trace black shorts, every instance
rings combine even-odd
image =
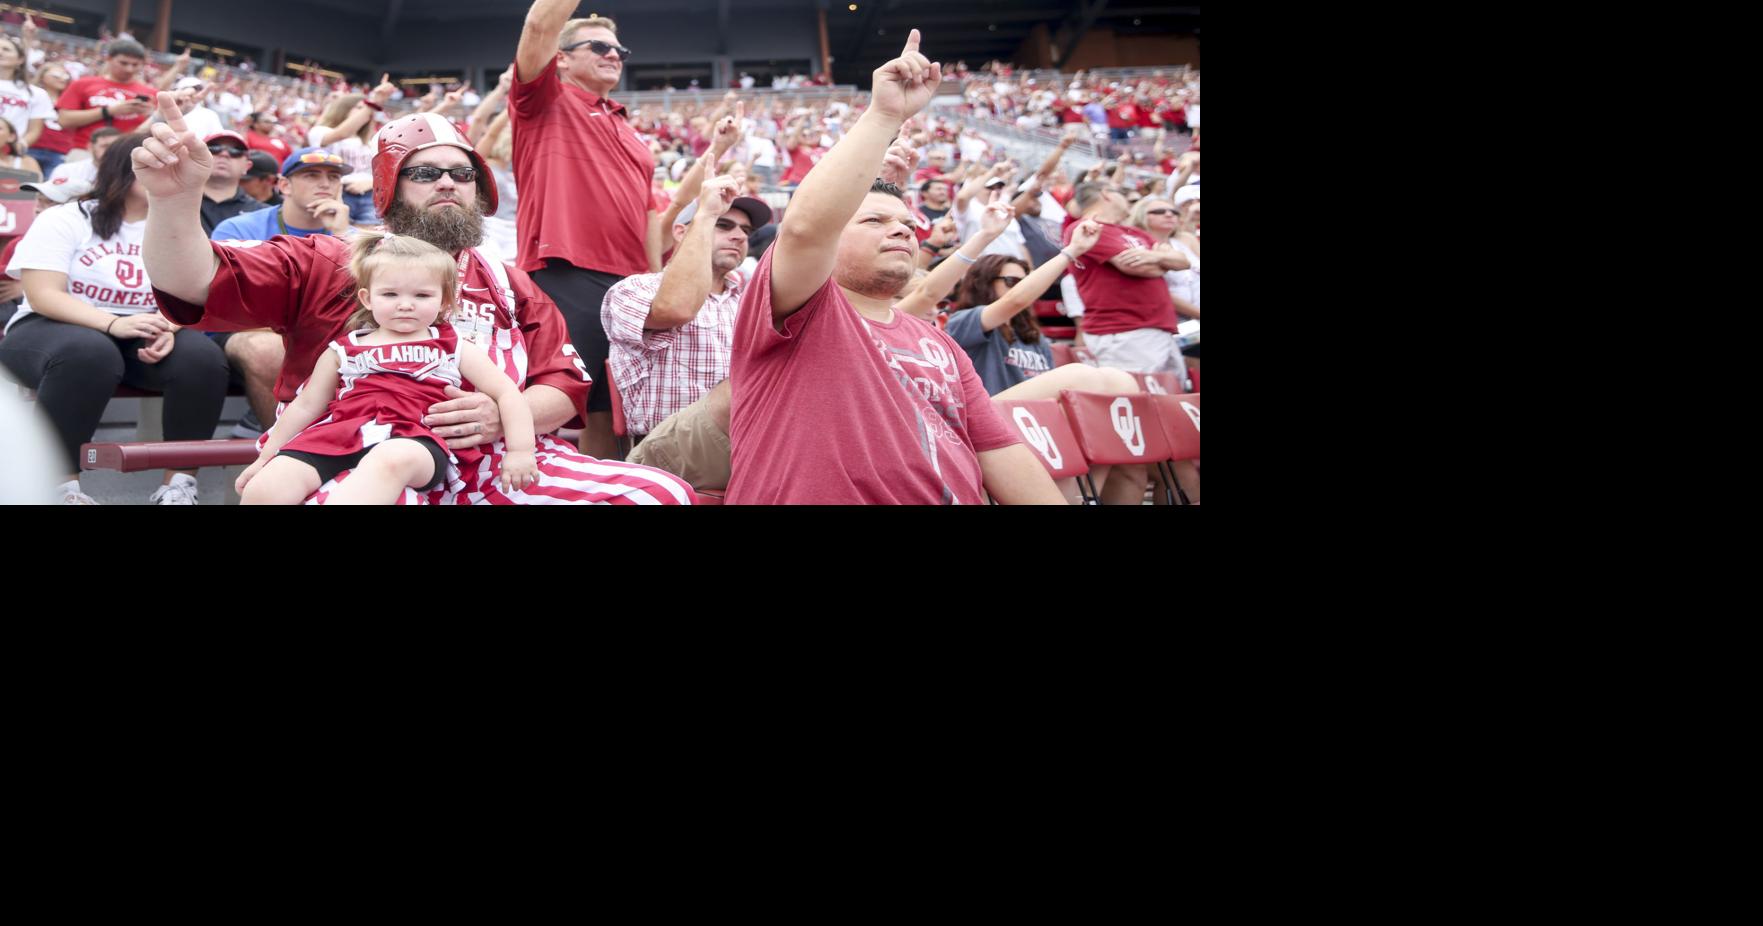
[[[552,299],[565,319],[570,339],[594,383],[587,400],[586,409],[590,412],[611,412],[610,391],[605,385],[606,363],[610,349],[609,340],[604,330],[601,311],[604,298],[608,290],[623,278],[618,275],[576,267],[560,259],[552,258],[546,260],[546,266],[529,274],[534,283]]]
[[[341,472],[354,468],[372,448],[368,447],[354,453],[341,456],[326,456],[308,452],[282,450],[277,455],[293,458],[313,467],[318,473],[321,485],[328,482]],[[412,440],[424,446],[434,459],[434,475],[428,483],[416,489],[420,492],[432,491],[443,483],[449,459],[448,453],[429,437],[395,437],[388,440]]]

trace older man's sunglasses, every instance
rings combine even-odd
[[[589,39],[562,46],[561,51],[569,51],[586,45],[595,55],[607,56],[609,52],[616,51],[619,59],[625,61],[630,59],[632,52],[629,48],[619,45],[615,45],[599,40]]]

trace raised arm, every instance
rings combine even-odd
[[[1053,150],[1034,175],[1044,182],[1055,174],[1062,159],[1068,150],[1077,140],[1074,133],[1067,131],[1061,138]]]
[[[471,115],[468,124],[468,139],[473,146],[481,148],[493,118],[492,114],[506,97],[513,78],[514,65],[512,63],[500,77],[495,87],[486,94]]]
[[[1071,241],[1054,257],[1045,262],[982,311],[980,318],[983,329],[988,332],[1004,324],[1019,312],[1030,305],[1045,292],[1084,254],[1094,247],[1100,235],[1100,225],[1093,220],[1086,220],[1073,229]]]
[[[929,316],[932,309],[954,289],[971,265],[983,254],[985,250],[1008,226],[1013,214],[1009,207],[1002,203],[1002,191],[995,191],[981,220],[979,229],[963,244],[960,249],[929,272],[914,290],[896,304],[896,308],[922,318]]]
[[[580,0],[536,0],[527,14],[515,56],[516,78],[524,83],[533,80],[558,53],[558,44],[562,28],[576,8]]]
[[[213,156],[187,126],[171,94],[160,94],[157,107],[165,122],[151,125],[148,138],[131,155],[136,181],[148,195],[148,213],[141,253],[148,277],[156,288],[193,305],[205,305],[219,262],[201,225],[200,212],[204,185],[213,168]]]
[[[171,66],[167,68],[153,84],[155,88],[161,91],[169,91],[191,62],[191,50],[186,46],[185,50],[178,56]]]
[[[737,182],[732,176],[714,177],[704,184],[692,223],[663,275],[644,325],[646,329],[657,330],[677,328],[691,322],[701,309],[713,286],[712,250],[714,246],[717,222],[727,211],[738,192]]]
[[[352,136],[372,120],[374,112],[381,111],[396,91],[396,86],[390,82],[389,73],[384,73],[380,83],[359,103],[350,112],[341,123],[335,126],[316,126],[309,135],[309,142],[314,145],[321,146]]]
[[[831,275],[836,258],[839,238],[876,179],[885,154],[906,119],[925,107],[941,82],[941,63],[932,63],[919,52],[920,30],[912,29],[901,55],[874,71],[871,105],[841,141],[814,166],[795,193],[776,238],[771,277],[773,320],[778,323],[801,308]]]

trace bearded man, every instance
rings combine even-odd
[[[419,237],[458,257],[460,303],[450,322],[462,338],[475,342],[524,390],[538,434],[539,482],[518,492],[499,492],[495,482],[505,447],[496,403],[479,392],[447,389],[448,400],[432,406],[423,422],[447,440],[460,465],[441,487],[426,494],[407,489],[402,503],[457,504],[690,504],[694,496],[682,480],[656,469],[586,457],[549,433],[585,416],[585,401],[592,380],[575,355],[557,307],[521,271],[505,265],[482,241],[482,215],[497,208],[496,186],[486,163],[449,122],[432,114],[417,114],[389,123],[378,133],[373,164],[375,205],[391,232]],[[268,327],[282,336],[286,358],[274,388],[281,407],[292,400],[329,342],[340,336],[356,302],[348,242],[325,235],[300,238],[279,235],[264,242],[210,243],[200,229],[200,202],[213,157],[189,130],[168,94],[158,104],[164,120],[132,155],[136,178],[150,200],[143,257],[162,314],[180,324],[218,332]],[[321,487],[310,501],[322,502],[345,473]]]

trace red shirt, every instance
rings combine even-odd
[[[554,59],[530,81],[515,80],[509,94],[514,167],[520,182],[517,228],[521,270],[543,269],[546,258],[559,258],[576,267],[624,276],[649,272],[645,248],[654,157],[628,121],[625,106],[560,80]]]
[[[279,165],[295,150],[283,140],[257,133],[248,131],[245,136],[250,149],[263,151],[271,155]]]
[[[1150,248],[1152,242],[1143,231],[1104,222],[1098,243],[1081,258],[1084,268],[1074,271],[1080,297],[1085,307],[1083,330],[1086,334],[1112,334],[1147,328],[1158,328],[1173,332],[1178,329],[1175,309],[1164,276],[1136,277],[1124,273],[1107,262],[1110,258],[1132,247]],[[1074,221],[1066,225],[1061,243],[1070,244]]]
[[[329,342],[345,334],[345,322],[357,307],[356,286],[349,270],[350,244],[327,234],[302,238],[277,236],[267,241],[212,245],[219,262],[205,307],[193,305],[154,289],[161,313],[175,322],[209,331],[234,331],[268,327],[282,335],[286,356],[273,393],[280,402],[291,402]],[[496,342],[485,349],[518,386],[548,385],[564,392],[583,421],[590,380],[568,340],[567,326],[553,302],[521,271],[508,269],[510,288],[497,296],[498,283],[481,256],[472,251],[460,284],[460,308],[449,321],[453,328],[484,348],[486,339]],[[503,303],[512,303],[512,320]]]
[[[67,153],[74,147],[75,139],[75,134],[58,128],[51,128],[49,124],[51,120],[45,118],[44,126],[34,147],[63,154]],[[58,119],[54,124],[59,125]]]
[[[804,144],[789,150],[790,166],[779,182],[781,184],[798,184],[803,181],[816,163],[826,154],[829,149]]]
[[[58,110],[90,110],[115,105],[139,96],[154,100],[158,92],[156,88],[142,83],[120,84],[101,76],[92,75],[80,78],[67,86],[56,102]],[[88,148],[90,134],[109,123],[124,134],[130,133],[149,119],[150,114],[130,117],[118,117],[107,123],[101,120],[72,131],[74,148]]]
[[[1138,123],[1139,110],[1135,105],[1129,102],[1120,104],[1107,110],[1108,123],[1111,128],[1121,128],[1132,127]]]
[[[731,369],[731,474],[726,501],[730,504],[984,504],[983,482],[977,454],[1021,442],[996,411],[966,352],[939,328],[897,310],[887,325],[862,318],[831,278],[777,331],[772,319],[770,277],[774,247],[761,260],[737,313]]]

